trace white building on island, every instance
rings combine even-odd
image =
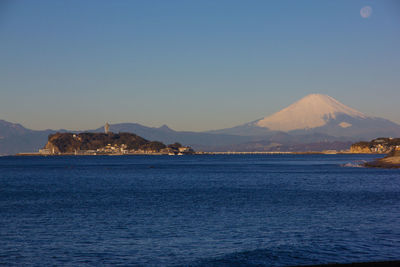
[[[104,130],[107,135],[109,133],[109,129],[110,125],[108,123],[107,121],[104,127]]]

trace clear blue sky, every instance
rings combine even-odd
[[[16,122],[34,129],[58,128],[77,129],[97,128],[106,122],[136,122],[151,126],[166,124],[177,130],[205,130],[229,127],[255,120],[275,112],[310,93],[327,94],[348,105],[370,115],[384,117],[400,123],[400,1],[361,1],[356,0],[314,1],[205,1],[150,1],[56,1],[4,1],[0,2],[0,119]],[[372,14],[367,18],[361,18],[360,11],[363,6],[371,6]]]

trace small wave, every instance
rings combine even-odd
[[[357,160],[359,161],[355,161],[347,163],[340,165],[343,167],[361,168],[365,166],[363,165],[368,161],[362,160]]]
[[[284,244],[286,245],[274,247],[240,251],[223,255],[219,257],[202,259],[196,262],[190,264],[190,266],[198,267],[207,266],[229,267],[232,266],[291,266],[310,265],[327,264],[331,262],[339,263],[352,262],[354,261],[354,257],[342,257],[337,253],[332,253],[332,246],[328,245],[323,245],[318,248],[308,245],[293,246]]]

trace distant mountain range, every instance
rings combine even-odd
[[[150,140],[157,140],[167,144],[177,142],[192,146],[195,150],[214,151],[317,151],[329,149],[341,150],[349,148],[352,142],[371,139],[379,137],[400,137],[400,125],[382,118],[370,117],[341,103],[330,96],[318,94],[311,94],[280,111],[264,118],[231,128],[204,132],[174,131],[165,125],[158,128],[145,126],[135,123],[110,124],[110,132],[131,132]],[[36,131],[28,129],[21,125],[0,120],[0,154],[14,154],[20,152],[34,152],[46,144],[48,135],[57,132],[65,132],[65,130],[52,130]],[[101,132],[105,129],[101,127],[87,131],[91,132]]]
[[[352,139],[370,139],[382,136],[400,136],[400,125],[382,118],[370,117],[339,102],[330,96],[318,94],[312,94],[305,97],[284,109],[269,116],[249,123],[231,128],[214,131],[210,133],[226,134],[249,135],[263,135],[272,132],[284,132],[293,135],[307,135],[316,133],[323,134],[334,137],[338,137]]]
[[[6,155],[15,154],[21,152],[37,152],[39,148],[42,148],[47,141],[47,138],[50,133],[56,132],[51,130],[40,131],[36,131],[28,129],[19,124],[11,123],[0,119],[0,155]]]

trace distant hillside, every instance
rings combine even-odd
[[[257,141],[245,143],[223,147],[224,146],[216,147],[212,151],[221,152],[227,151],[242,152],[301,152],[316,152],[328,150],[334,150],[339,151],[344,150],[348,150],[352,143],[353,142],[347,141],[319,141],[302,143],[300,142],[276,142],[269,140],[260,140],[262,141]]]
[[[147,140],[158,140],[164,143],[171,143],[178,142],[186,146],[192,147],[198,151],[275,151],[278,149],[281,151],[299,151],[337,149],[348,149],[352,143],[361,139],[353,138],[355,139],[334,137],[324,134],[313,133],[309,134],[299,134],[295,135],[282,132],[267,132],[254,136],[243,136],[232,134],[174,131],[165,125],[158,128],[145,126],[135,123],[122,123],[120,124],[111,124],[109,129],[113,132],[125,132],[134,133],[142,137]],[[36,131],[30,130],[18,124],[14,124],[3,121],[3,124],[0,123],[0,154],[6,155],[24,152],[36,152],[46,144],[49,135],[58,132],[66,132],[66,130],[54,130]],[[105,128],[101,127],[87,132],[103,133]]]
[[[352,145],[351,144],[350,152],[355,153],[388,153],[396,149],[396,148],[400,148],[400,138],[378,138],[368,142],[364,141],[358,142]]]
[[[15,154],[21,152],[31,152],[38,151],[47,141],[48,135],[56,131],[50,130],[40,131],[36,131],[28,129],[19,124],[13,123],[8,122],[0,119],[0,155],[10,155]]]
[[[216,134],[199,132],[179,131],[175,131],[165,125],[158,128],[156,127],[149,127],[134,123],[122,123],[118,124],[110,124],[110,131],[115,132],[129,132],[137,134],[149,140],[158,140],[165,143],[169,143],[178,142],[192,147],[196,149],[219,146],[226,146],[261,139],[259,138],[255,139],[251,137],[242,136],[226,134]],[[104,132],[104,128],[102,127],[91,131],[95,132]]]
[[[148,140],[157,140],[168,144],[178,142],[186,146],[192,146],[195,150],[202,149],[200,150],[210,151],[216,146],[226,146],[251,141],[256,139],[249,137],[224,134],[216,134],[196,132],[192,132],[174,131],[165,125],[158,128],[145,126],[135,123],[122,123],[120,124],[114,124],[110,125],[110,131],[118,133],[123,132],[134,133]],[[28,129],[19,124],[15,124],[0,120],[0,155],[10,155],[22,152],[36,152],[44,146],[47,142],[49,135],[58,132],[66,132],[66,130],[54,130],[36,131]],[[100,127],[97,129],[85,131],[91,132],[104,133],[104,128]],[[80,133],[78,131],[74,133]]]

